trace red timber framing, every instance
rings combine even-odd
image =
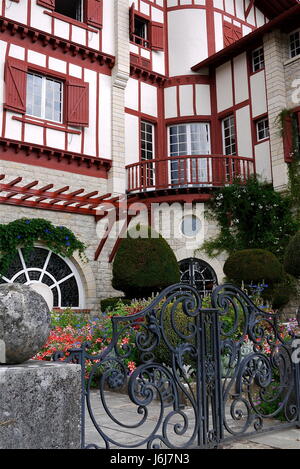
[[[85,189],[79,189],[69,193],[70,186],[55,189],[53,184],[49,184],[38,189],[39,181],[33,181],[25,185],[20,185],[22,182],[22,177],[18,177],[13,180],[2,182],[8,178],[3,173],[0,177],[0,204],[19,206],[47,210],[95,216],[98,205],[105,200],[109,201],[110,194],[101,195],[96,191],[87,194]]]
[[[39,51],[42,48],[50,48],[53,54],[59,56],[62,52],[66,57],[66,53],[75,58],[86,61],[87,67],[97,70],[100,65],[103,69],[102,72],[111,75],[111,70],[115,64],[115,57],[110,55],[74,42],[70,40],[63,39],[52,34],[50,34],[27,25],[0,16],[0,31],[5,41],[19,44],[20,38],[23,43],[29,42],[31,48]]]
[[[0,138],[0,160],[13,161],[20,163],[39,166],[78,174],[107,179],[112,163],[110,160],[80,154],[39,145],[4,138]]]

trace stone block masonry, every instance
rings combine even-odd
[[[81,366],[49,362],[30,361],[20,365],[0,366],[0,449],[80,449],[80,422],[81,400]]]

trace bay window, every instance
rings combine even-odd
[[[169,128],[169,156],[173,157],[189,155],[207,155],[211,154],[210,134],[210,123],[187,123],[185,124],[171,125]],[[194,184],[207,182],[208,176],[208,161],[206,158],[182,159],[172,159],[170,163],[170,171],[171,181],[173,185],[185,185],[187,181]]]

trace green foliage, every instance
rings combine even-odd
[[[114,288],[125,293],[126,298],[146,298],[170,285],[178,283],[180,279],[180,273],[178,264],[174,253],[166,241],[166,240],[156,233],[154,238],[150,228],[140,227],[140,231],[144,233],[148,231],[148,238],[141,237],[134,238],[129,230],[127,238],[123,239],[116,255],[113,267],[113,279],[112,284]]]
[[[300,276],[300,232],[297,232],[295,236],[291,239],[287,247],[284,258],[284,267],[287,273],[294,276],[294,277],[299,278]]]
[[[284,137],[287,130],[287,126],[286,125],[288,121],[291,121],[292,125],[288,127],[288,132],[292,131],[292,152],[291,156],[292,160],[288,165],[289,187],[289,191],[294,211],[298,221],[300,220],[300,156],[298,140],[298,128],[297,119],[295,113],[293,109],[283,109],[279,114],[276,119],[276,123],[279,129],[281,136]]]
[[[224,266],[224,274],[232,281],[242,284],[242,282],[251,283],[257,283],[265,281],[265,282],[273,284],[278,281],[281,281],[283,277],[283,269],[281,264],[273,253],[267,251],[262,249],[249,249],[238,251],[230,255]]]
[[[131,304],[131,300],[119,297],[115,297],[111,298],[108,298],[101,300],[100,304],[101,308],[101,311],[104,312],[110,311],[116,309],[119,303],[123,304],[124,305],[129,305]]]
[[[62,310],[58,312],[53,310],[51,313],[51,324],[52,328],[60,327],[63,328],[70,326],[74,328],[79,326],[82,327],[89,321],[89,314],[79,313],[71,309],[67,308]]]
[[[42,219],[24,219],[17,220],[5,225],[0,225],[0,276],[4,276],[9,267],[16,257],[18,248],[23,248],[25,256],[26,257],[34,247],[35,243],[40,242],[44,244],[52,251],[64,257],[71,257],[74,251],[78,250],[81,257],[83,257],[83,253],[85,248],[84,244],[78,240],[70,230],[63,226],[56,227],[46,220]]]
[[[296,233],[299,225],[294,219],[291,211],[292,203],[291,198],[275,191],[270,184],[260,182],[253,176],[244,184],[237,182],[231,185],[220,189],[212,201],[210,207],[213,219],[217,221],[220,231],[216,238],[204,243],[203,248],[211,257],[225,251],[230,254],[236,251],[253,248],[260,249],[266,249],[272,252],[281,259],[290,237]]]
[[[163,328],[167,341],[174,349],[178,347],[182,344],[191,343],[191,344],[196,343],[194,339],[189,340],[181,338],[176,332],[172,324],[172,316],[173,318],[173,323],[175,327],[179,332],[181,334],[187,337],[191,335],[194,322],[193,318],[189,318],[183,311],[180,303],[174,312],[172,312],[173,304],[169,304],[165,311],[163,319]],[[155,348],[154,353],[156,362],[164,364],[168,366],[172,366],[172,352],[162,337],[159,346]],[[190,366],[195,367],[195,363],[190,355],[184,355],[184,364]],[[160,322],[160,314],[158,318]]]
[[[188,339],[188,337],[192,335],[194,330],[193,325],[195,325],[195,319],[188,316],[184,313],[181,302],[174,310],[174,306],[171,302],[166,309],[163,318],[163,328],[166,339],[171,346],[174,349],[184,344],[190,343],[191,345],[195,344],[194,338]],[[160,344],[154,349],[155,359],[156,362],[164,364],[168,366],[172,366],[172,352],[162,337]],[[191,354],[186,354],[184,357],[184,364],[193,368],[195,368],[196,364]],[[202,307],[203,309],[211,307],[211,301],[209,297],[202,299]],[[178,335],[181,334],[187,338],[186,340]],[[160,324],[160,315],[159,313],[158,318]],[[179,331],[179,334],[175,331]]]

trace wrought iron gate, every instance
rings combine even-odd
[[[83,344],[81,349],[71,351],[66,361],[80,363],[82,368],[82,448],[214,448],[229,440],[289,426],[300,426],[300,370],[295,347],[300,343],[291,331],[288,339],[284,335],[277,315],[263,312],[248,298],[244,292],[229,284],[218,287],[213,291],[210,308],[204,308],[196,288],[181,284],[168,288],[155,299],[152,304],[138,314],[126,317],[113,317],[110,344],[97,356],[89,354],[89,344]],[[86,416],[91,419],[97,441],[86,441]],[[126,363],[134,350],[138,357],[139,365],[130,375]],[[124,338],[133,333],[135,338],[134,345],[127,344]],[[122,404],[114,408],[109,407],[111,399]],[[121,391],[126,392],[117,399],[111,391]],[[58,353],[55,359],[62,359]],[[97,392],[93,387],[96,381]]]

